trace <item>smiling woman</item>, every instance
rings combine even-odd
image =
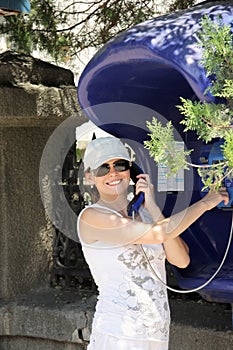
[[[84,255],[99,291],[98,301],[93,322],[91,339],[87,350],[126,350],[130,349],[139,350],[168,350],[170,316],[166,288],[157,280],[153,278],[146,260],[141,251],[140,247],[142,243],[151,264],[162,280],[166,282],[165,258],[172,264],[181,268],[186,267],[189,263],[189,249],[179,235],[190,225],[206,211],[217,205],[222,200],[227,201],[227,195],[225,191],[219,194],[212,193],[185,210],[165,219],[156,203],[154,196],[154,189],[148,174],[140,174],[136,176],[135,194],[144,193],[144,201],[137,214],[129,217],[127,209],[128,203],[127,195],[133,163],[130,157],[128,151],[120,140],[114,137],[102,137],[91,141],[88,145],[83,158],[85,175],[95,184],[99,194],[98,201],[82,210],[78,218],[77,228]]]
[[[127,198],[127,191],[129,186],[130,176],[129,170],[130,166],[129,161],[122,159],[113,159],[103,164],[98,168],[93,170],[93,175],[95,178],[95,184],[102,198],[101,200],[112,202],[119,199],[122,193],[125,199]]]

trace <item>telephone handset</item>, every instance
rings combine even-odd
[[[134,197],[130,202],[128,205],[127,210],[128,216],[132,216],[134,214],[132,213],[137,214],[138,212],[140,207],[144,201],[144,194],[145,193],[141,192],[134,196]],[[132,165],[130,169],[130,176],[135,185],[138,180],[136,176],[143,173],[143,170],[134,162],[132,162]]]

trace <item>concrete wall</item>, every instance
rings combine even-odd
[[[39,176],[38,178],[40,160],[43,148],[51,132],[51,129],[32,128],[28,127],[16,128],[12,127],[6,128],[0,128],[1,146],[0,165],[1,173],[0,188],[1,198],[0,205],[1,211],[0,232],[0,297],[8,297],[16,295],[36,286],[48,284],[49,266],[51,259],[53,236],[53,228],[49,220],[46,218],[40,195],[39,186]]]
[[[0,298],[10,298],[33,288],[48,286],[49,266],[52,257],[53,227],[46,215],[41,200],[39,184],[39,167],[42,154],[47,141],[56,127],[69,117],[75,117],[77,127],[87,120],[79,115],[79,108],[77,100],[76,89],[72,83],[72,72],[56,67],[28,56],[15,53],[8,52],[0,56],[0,193],[1,197],[0,206]]]
[[[7,304],[0,302],[0,312],[1,316],[0,323],[0,350],[85,350],[89,340],[90,330],[96,300],[95,296],[90,297],[84,293],[59,291],[50,289],[29,293],[24,296],[18,297]]]

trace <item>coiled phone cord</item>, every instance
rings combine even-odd
[[[231,226],[228,243],[226,248],[225,253],[221,262],[215,273],[204,283],[201,285],[195,288],[187,290],[181,290],[173,288],[167,285],[158,275],[151,264],[147,255],[142,245],[141,244],[139,245],[142,253],[154,277],[161,282],[161,284],[167,288],[169,290],[177,293],[188,294],[186,293],[196,292],[205,287],[212,281],[219,272],[221,269],[225,261],[229,251],[230,246],[232,241],[233,231],[233,211],[232,214],[232,219]]]

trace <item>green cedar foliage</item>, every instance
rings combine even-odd
[[[207,143],[214,139],[218,138],[223,140],[222,151],[224,159],[220,162],[211,166],[206,166],[191,165],[198,168],[198,173],[201,178],[204,185],[203,189],[218,189],[222,184],[223,179],[227,176],[232,178],[233,174],[233,35],[230,27],[222,23],[221,17],[215,22],[211,20],[208,16],[204,16],[201,21],[201,28],[198,33],[199,45],[202,49],[202,63],[206,71],[207,77],[212,78],[211,83],[205,92],[205,94],[211,93],[215,98],[221,98],[221,103],[209,103],[205,101],[192,101],[181,97],[181,105],[176,106],[184,117],[181,122],[185,127],[184,132],[191,130],[196,132],[198,138]],[[177,170],[180,167],[187,169],[190,165],[187,160],[189,153],[177,154],[172,153],[172,149],[174,141],[171,135],[171,124],[169,121],[169,127],[163,127],[153,119],[152,123],[148,122],[147,126],[150,131],[150,140],[145,142],[145,148],[149,149],[150,154],[158,164],[159,162],[171,168],[171,174],[174,173],[174,164],[177,164]],[[164,141],[156,135],[163,135],[168,128],[170,137],[166,139],[167,144],[166,148],[170,155],[170,159],[166,153],[161,152],[161,148],[164,147]]]
[[[188,169],[186,158],[192,151],[176,152],[176,142],[174,136],[172,123],[170,120],[164,127],[154,116],[151,122],[147,122],[147,126],[150,132],[150,140],[144,142],[144,146],[148,149],[151,156],[155,161],[157,163],[161,163],[165,166],[170,168],[170,175],[176,174],[180,168]]]

